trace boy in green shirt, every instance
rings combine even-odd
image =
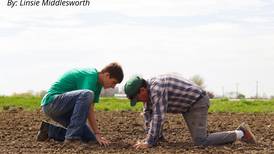
[[[42,109],[45,114],[53,120],[57,122],[67,129],[44,122],[42,122],[40,129],[37,136],[37,141],[44,141],[51,138],[55,140],[64,141],[68,143],[79,142],[85,142],[97,140],[100,145],[107,145],[110,143],[106,138],[102,137],[100,131],[97,126],[94,108],[94,103],[98,103],[100,94],[102,87],[106,88],[114,88],[117,83],[121,83],[123,79],[123,71],[120,65],[116,63],[111,63],[99,72],[95,68],[83,69],[76,69],[66,72],[58,81],[54,83],[43,98],[41,102]],[[88,121],[89,126],[85,123]]]

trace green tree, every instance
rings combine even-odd
[[[238,94],[237,98],[240,99],[245,99],[245,95],[240,93],[241,94]]]

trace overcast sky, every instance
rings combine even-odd
[[[188,78],[194,75],[200,75],[205,81],[206,89],[222,95],[222,86],[225,92],[235,91],[238,84],[238,91],[248,96],[254,96],[256,92],[256,81],[258,81],[260,95],[274,96],[274,0],[136,0],[92,0],[90,7],[24,7],[10,8],[6,6],[7,0],[2,0],[0,4],[0,95],[7,95],[16,92],[47,90],[54,81],[63,73],[71,68],[84,67],[94,67],[100,69],[109,63],[115,61],[120,63],[124,67],[125,79],[120,86],[122,86],[129,77],[137,73],[146,78],[156,75],[171,72],[177,72]]]

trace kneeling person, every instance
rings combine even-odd
[[[106,88],[114,88],[116,84],[121,83],[123,79],[123,71],[120,65],[116,63],[111,63],[99,72],[95,68],[79,69],[74,69],[65,73],[58,81],[54,83],[43,98],[41,102],[42,109],[45,114],[50,118],[65,127],[66,129],[44,122],[42,122],[37,138],[38,141],[43,141],[51,138],[55,140],[64,141],[68,143],[75,142],[75,141],[79,142],[97,141],[101,144],[108,145],[110,142],[102,137],[100,131],[97,126],[96,118],[95,114],[94,103],[99,102],[99,98],[102,87]],[[89,126],[86,123],[88,120]]]
[[[147,131],[147,137],[143,141],[139,141],[133,146],[136,148],[146,148],[154,146],[161,137],[162,139],[162,126],[164,122],[166,113],[177,113],[182,114],[187,124],[193,141],[195,145],[209,146],[210,145],[219,145],[232,143],[238,139],[250,143],[255,143],[256,141],[255,137],[247,124],[243,123],[234,131],[228,131],[209,134],[207,132],[207,125],[208,109],[210,105],[209,98],[203,89],[192,82],[180,76],[172,74],[165,74],[167,75],[162,75],[146,80],[138,76],[134,76],[127,81],[124,87],[125,93],[130,100],[131,106],[135,105],[137,101],[143,102],[144,108],[144,118],[145,128]]]

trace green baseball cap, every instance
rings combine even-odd
[[[130,104],[131,106],[135,106],[138,100],[137,99],[137,94],[139,90],[142,85],[142,78],[136,75],[132,77],[126,82],[126,84],[124,86],[124,90],[127,96],[130,100]]]

